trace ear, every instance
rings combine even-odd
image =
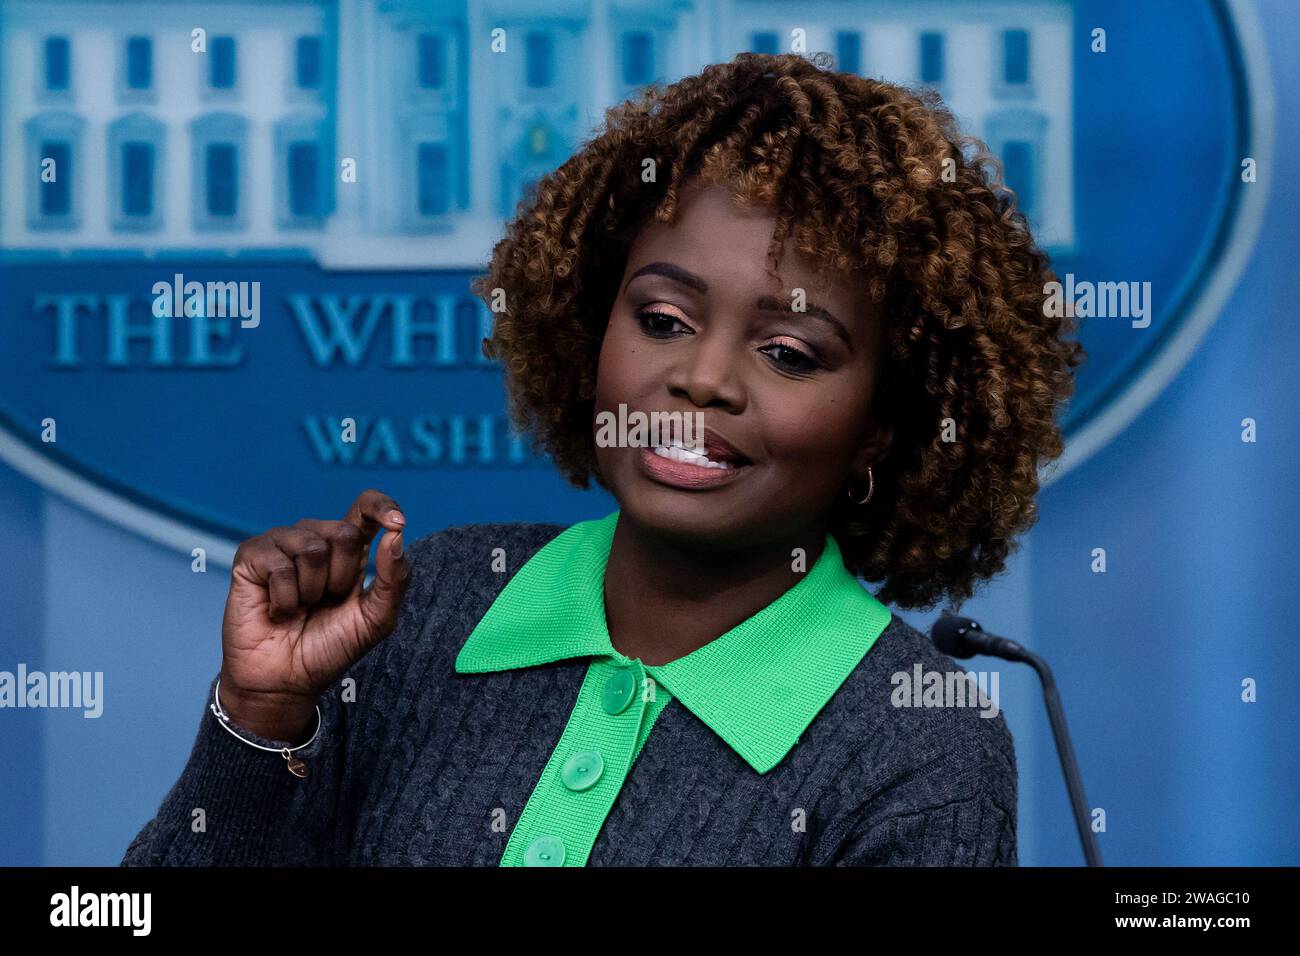
[[[865,478],[868,466],[876,465],[887,456],[892,446],[894,430],[892,425],[878,422],[874,415],[865,432],[863,440],[855,457],[851,470],[851,476]]]

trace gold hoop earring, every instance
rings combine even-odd
[[[869,489],[866,497],[860,500],[854,498],[852,491],[852,480],[851,478],[846,489],[849,498],[857,505],[864,505],[868,503],[874,493],[874,480],[871,467],[868,466]]]

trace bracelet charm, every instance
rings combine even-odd
[[[300,778],[305,778],[308,774],[308,769],[305,761],[291,754],[289,748],[285,748],[282,752],[282,754],[286,760],[289,771]]]

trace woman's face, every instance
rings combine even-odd
[[[726,440],[747,462],[719,476],[717,468],[700,474],[638,447],[596,447],[599,470],[627,519],[689,547],[732,548],[785,540],[827,525],[831,508],[852,473],[855,495],[865,494],[866,466],[883,455],[892,434],[875,423],[871,405],[883,363],[884,327],[860,279],[836,275],[829,289],[815,287],[815,264],[797,255],[789,238],[780,264],[780,284],[765,274],[765,256],[776,221],[771,209],[737,208],[727,187],[691,185],[682,192],[678,221],[671,226],[651,220],[632,247],[604,337],[597,374],[596,413],[663,412],[702,413],[703,424]],[[803,290],[803,312],[795,311],[798,289]]]

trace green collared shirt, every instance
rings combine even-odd
[[[655,667],[625,656],[613,647],[604,617],[604,576],[619,511],[602,518],[574,524],[547,543],[508,582],[468,638],[454,662],[457,673],[480,673],[535,666],[577,656],[592,659],[566,726],[507,843],[500,865],[584,865],[606,818],[658,716],[672,697],[709,727],[761,775],[781,761],[890,622],[890,612],[845,569],[836,540],[828,534],[823,552],[804,578],[752,617],[684,657]]]

